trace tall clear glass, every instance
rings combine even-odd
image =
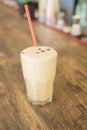
[[[23,74],[26,86],[26,90],[27,96],[29,100],[30,101],[34,104],[39,105],[43,105],[47,103],[52,101],[53,89],[54,80],[56,72],[57,53],[54,49],[50,48],[51,47],[43,46],[36,47],[32,46],[34,47],[30,47],[23,50],[20,55],[21,56],[21,60],[23,72]]]

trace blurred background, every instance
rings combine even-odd
[[[24,8],[24,4],[28,4],[29,6],[31,16],[32,20],[38,19],[39,22],[44,23],[48,26],[54,26],[58,29],[64,31],[65,33],[69,33],[74,36],[78,36],[85,35],[83,36],[87,37],[87,0],[0,0],[0,1],[9,6],[17,10],[19,10],[19,14],[25,18],[26,18],[26,14]]]

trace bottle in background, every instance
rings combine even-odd
[[[60,6],[59,0],[47,0],[47,4],[46,13],[46,23],[48,26],[55,25],[57,20],[57,16],[59,12],[60,8],[59,4]]]
[[[76,7],[75,14],[80,16],[80,23],[81,27],[86,27],[87,25],[87,0],[79,0],[77,6]]]
[[[85,0],[83,0],[82,5],[81,18],[81,22],[80,23],[81,27],[87,27],[87,1]]]
[[[61,11],[58,16],[57,24],[57,28],[61,30],[62,30],[66,23],[65,22],[65,12],[63,11]]]
[[[81,9],[81,0],[79,0],[76,6],[75,14],[78,15],[80,15],[81,11],[80,13]]]
[[[76,15],[73,15],[72,18],[73,23],[72,26],[71,31],[71,35],[76,36],[80,36],[81,34],[80,19],[80,16]]]
[[[45,22],[46,12],[46,8],[47,0],[39,0],[39,16],[38,20],[41,22]]]

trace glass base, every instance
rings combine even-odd
[[[37,105],[44,105],[51,102],[52,100],[52,98],[45,100],[41,101],[37,100],[32,100],[29,96],[28,99],[32,104]]]

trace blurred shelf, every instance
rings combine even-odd
[[[57,29],[56,27],[53,26],[47,26],[45,23],[41,23],[42,22],[36,21],[39,22],[41,24],[55,31],[56,31],[67,37],[73,40],[76,41],[79,43],[84,45],[87,46],[87,42],[86,43],[84,39],[87,38],[87,36],[84,35],[78,36],[76,37],[64,32],[62,30]],[[83,40],[80,39],[83,39]],[[83,41],[84,40],[84,41]]]

